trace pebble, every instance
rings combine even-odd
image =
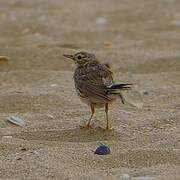
[[[46,114],[47,117],[53,119],[54,119],[54,116],[50,114]]]
[[[24,119],[22,119],[16,116],[11,116],[7,118],[8,121],[12,123],[22,127],[25,126],[25,122]]]
[[[11,136],[3,136],[3,138],[7,139],[11,139],[13,137]]]
[[[157,180],[157,178],[148,176],[143,176],[139,177],[134,177],[133,180]]]
[[[23,148],[22,146],[21,151],[27,151],[27,150],[24,146]]]
[[[52,84],[49,86],[54,87],[59,86],[56,84]]]
[[[21,157],[17,157],[16,160],[22,160],[22,158]]]
[[[143,103],[138,103],[135,102],[131,103],[131,104],[139,109],[142,109],[143,107]]]
[[[119,178],[119,180],[131,180],[131,178],[129,174],[122,174]]]
[[[102,145],[100,146],[96,149],[94,153],[100,155],[106,155],[111,153],[109,152],[111,152],[109,147],[105,145]]]
[[[149,95],[149,92],[148,91],[144,91],[143,94],[145,95]]]
[[[97,17],[96,19],[96,23],[102,25],[106,24],[107,23],[107,19],[104,17]]]
[[[9,61],[9,58],[5,56],[0,56],[0,62],[3,61],[1,62]]]

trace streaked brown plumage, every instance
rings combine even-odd
[[[111,71],[107,65],[103,64],[100,63],[97,59],[94,54],[91,54],[87,52],[78,52],[77,54],[71,55],[64,54],[64,56],[73,60],[77,66],[75,70],[74,77],[75,87],[80,99],[91,107],[91,114],[90,118],[88,122],[84,127],[91,127],[90,123],[93,116],[95,112],[95,108],[100,108],[105,107],[106,117],[107,122],[106,129],[109,129],[108,112],[108,105],[112,102],[118,97],[120,97],[122,102],[123,103],[124,103],[124,99],[121,94],[120,90],[130,89],[130,84],[115,84],[113,81],[113,75]]]

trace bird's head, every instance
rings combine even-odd
[[[92,61],[95,61],[96,59],[95,55],[87,52],[81,51],[82,52],[78,52],[72,55],[67,54],[63,54],[64,57],[69,58],[73,60],[74,60],[75,63],[79,66],[83,66]]]

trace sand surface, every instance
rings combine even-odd
[[[0,59],[0,179],[63,179],[84,179],[92,180],[97,179],[130,180],[180,180],[180,174],[180,0],[174,0],[103,0],[99,1],[93,0],[89,1],[81,0],[28,0],[0,0],[0,56],[6,56],[9,60]],[[79,125],[83,124],[89,117],[89,108],[80,102],[75,91],[72,77],[75,64],[62,57],[62,53],[73,53],[81,50],[86,50],[95,54],[104,63],[110,63],[116,82],[132,82],[141,94],[145,106],[141,109],[124,106],[118,101],[112,106],[109,114],[114,131],[104,132],[96,127],[105,127],[104,110],[98,110],[94,123],[95,129],[89,130],[80,130]],[[111,154],[106,156],[98,156],[93,153],[100,141],[111,148]],[[26,123],[25,127],[19,127],[8,122],[6,118],[13,115],[24,119]]]

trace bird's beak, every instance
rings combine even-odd
[[[73,55],[63,54],[64,57],[68,58],[73,59],[74,56]]]

